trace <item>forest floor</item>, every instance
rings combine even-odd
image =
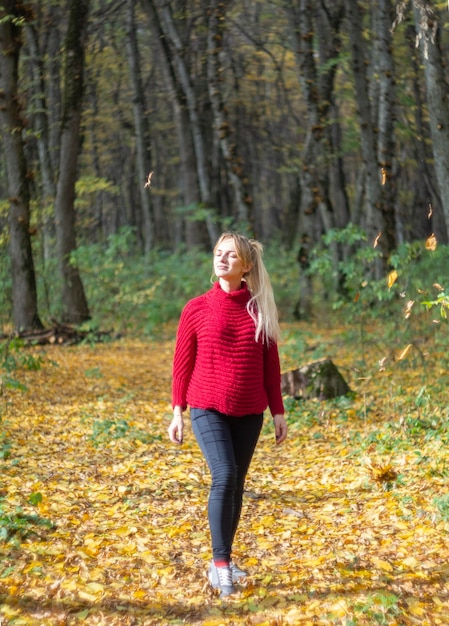
[[[354,397],[331,401],[289,402],[289,440],[276,447],[271,422],[268,416],[247,482],[243,515],[235,547],[235,561],[250,572],[234,596],[221,601],[208,586],[205,573],[211,555],[205,509],[210,478],[188,424],[183,446],[172,445],[165,434],[170,418],[170,381],[173,340],[142,342],[126,339],[104,344],[30,349],[29,355],[40,367],[17,371],[14,375],[27,389],[5,389],[0,401],[4,438],[0,443],[0,604],[0,625],[136,625],[185,624],[211,626],[239,624],[277,626],[284,624],[399,625],[449,625],[449,542],[447,357],[429,352],[425,345],[384,363],[379,346],[367,348],[369,367],[360,370],[353,350],[346,347],[339,330],[312,334],[350,383]],[[305,363],[304,355],[290,341],[284,348],[283,369]]]

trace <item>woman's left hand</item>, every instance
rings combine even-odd
[[[275,428],[276,444],[280,444],[286,439],[287,435],[287,429],[288,431],[287,424],[285,418],[283,414],[278,414],[273,416],[273,420]]]

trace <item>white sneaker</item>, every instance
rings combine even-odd
[[[248,576],[247,572],[241,569],[232,561],[231,561],[229,566],[231,571],[232,577],[233,582],[236,582],[241,578]]]
[[[233,580],[231,571],[230,566],[218,567],[211,561],[208,572],[208,579],[212,587],[216,589],[220,590],[220,598],[225,597],[231,595],[234,591]]]

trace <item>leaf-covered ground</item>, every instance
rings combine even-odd
[[[8,389],[0,399],[5,439],[0,479],[0,531],[4,540],[0,545],[0,624],[60,624],[149,625],[156,624],[229,625],[334,624],[449,624],[448,478],[449,474],[447,387],[447,361],[444,353],[437,359],[422,345],[395,360],[376,346],[365,350],[363,365],[353,349],[346,351],[340,332],[314,335],[297,349],[290,326],[282,349],[284,370],[308,361],[317,345],[332,358],[355,392],[354,397],[330,402],[289,402],[290,438],[283,446],[276,448],[268,416],[248,479],[244,511],[236,544],[236,561],[251,572],[235,596],[221,601],[210,589],[204,574],[211,555],[205,510],[209,477],[189,427],[183,447],[172,446],[165,435],[170,417],[170,375],[173,341],[137,342],[126,340],[96,346],[50,347],[33,352],[45,358],[38,371],[21,370],[15,374],[27,387],[27,391]]]

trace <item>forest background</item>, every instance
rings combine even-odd
[[[176,318],[185,299],[203,290],[210,273],[197,266],[223,229],[234,228],[256,235],[266,246],[282,319],[311,317],[314,305],[332,312],[359,297],[369,306],[407,292],[406,302],[425,301],[444,305],[449,214],[448,12],[446,3],[419,1],[403,2],[213,2],[101,1],[25,3],[8,0],[1,7],[0,120],[3,146],[0,170],[1,324],[23,331],[49,324],[51,319],[78,324],[132,326],[150,332],[158,323]],[[400,278],[393,290],[384,290],[386,276]]]
[[[447,349],[449,188],[448,9],[447,2],[370,0],[259,1],[49,0],[45,3],[2,0],[0,7],[0,325],[0,472],[0,623],[31,624],[269,624],[446,624],[449,607],[447,536],[449,525],[448,468]],[[209,288],[212,246],[223,229],[238,229],[262,240],[284,330],[280,348],[283,370],[325,357],[334,359],[353,393],[327,402],[286,398],[290,437],[282,452],[273,445],[271,425],[266,423],[249,480],[238,557],[251,575],[230,605],[221,604],[206,587],[203,574],[209,554],[204,510],[208,478],[190,432],[182,449],[168,447],[164,435],[170,414],[170,370],[175,324],[185,300]],[[41,336],[58,344],[57,333],[42,332],[62,322],[76,328],[85,343],[73,346],[33,345]]]

